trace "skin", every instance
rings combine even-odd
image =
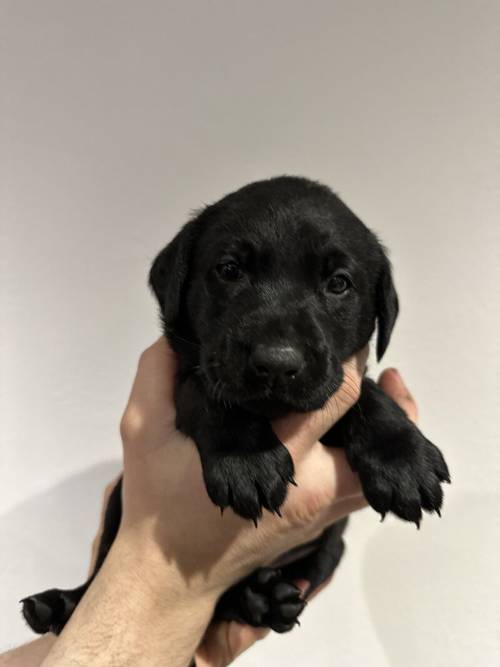
[[[366,505],[357,476],[350,470],[342,450],[327,449],[317,440],[355,403],[366,359],[366,350],[344,364],[347,380],[321,411],[292,415],[273,423],[273,428],[289,450],[295,463],[297,487],[291,487],[280,518],[265,512],[258,528],[227,510],[222,517],[206,495],[196,446],[174,428],[173,386],[177,360],[163,337],[142,354],[130,398],[121,423],[124,459],[124,513],[119,533],[104,565],[59,638],[48,635],[0,657],[0,665],[96,665],[111,664],[186,667],[195,653],[197,667],[219,667],[230,664],[237,656],[267,634],[267,630],[228,622],[210,623],[214,605],[222,592],[257,567],[271,563],[279,554],[318,535],[329,524]],[[415,419],[416,407],[396,370],[387,370],[380,379],[381,387]],[[307,582],[297,582],[304,589]],[[182,506],[182,512],[171,511]]]

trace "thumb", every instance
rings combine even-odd
[[[273,427],[280,440],[288,447],[293,457],[299,457],[306,452],[356,403],[359,398],[364,371],[368,354],[368,346],[342,364],[344,373],[343,382],[321,409],[306,413],[294,413],[273,422]]]

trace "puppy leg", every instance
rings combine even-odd
[[[51,589],[27,597],[22,600],[22,613],[26,621],[33,631],[40,634],[48,632],[59,634],[62,630],[100,568],[117,534],[121,518],[121,495],[122,479],[120,478],[110,496],[106,509],[102,536],[99,545],[97,557],[93,572],[87,582],[77,588],[69,590]]]
[[[51,589],[29,596],[21,600],[22,604],[22,613],[24,618],[33,631],[39,634],[44,634],[48,632],[58,635],[62,630],[72,614],[74,610],[90,584],[90,580],[78,588],[69,590]]]
[[[281,633],[291,630],[298,622],[298,618],[306,604],[305,598],[331,576],[342,556],[344,549],[342,534],[348,519],[346,519],[331,526],[323,533],[314,552],[299,560],[279,568],[268,567],[259,569],[224,593],[217,605],[214,616],[217,620],[232,620],[258,627],[269,627],[275,631]],[[293,581],[303,578],[309,582],[309,586],[304,596]]]
[[[288,484],[293,482],[294,468],[290,454],[274,433],[268,420],[235,407],[230,408],[210,400],[194,378],[189,378],[180,387],[176,402],[177,412],[177,426],[184,433],[194,439],[200,455],[206,487],[211,500],[222,509],[230,506],[238,515],[256,522],[261,517],[263,508],[279,514],[279,509],[285,500]]]
[[[389,510],[402,519],[413,522],[419,526],[423,510],[439,514],[443,499],[442,482],[450,482],[448,467],[439,449],[433,445],[407,417],[401,408],[385,394],[372,380],[364,378],[359,403],[321,440],[326,444],[344,447],[351,467],[359,474],[365,497],[372,507],[384,517]]]

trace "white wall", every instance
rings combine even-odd
[[[499,240],[499,2],[493,1],[242,1],[3,0],[0,5],[3,126],[1,152],[1,321],[0,646],[6,647],[30,637],[19,617],[17,599],[45,586],[78,584],[83,578],[101,490],[119,464],[117,425],[140,350],[157,336],[155,309],[144,282],[150,260],[187,217],[189,210],[251,180],[282,173],[298,173],[325,180],[381,235],[392,252],[403,310],[386,363],[400,368],[420,403],[423,430],[446,452],[455,482],[447,494],[443,519],[427,518],[420,532],[393,519],[380,526],[376,513],[367,510],[354,519],[349,535],[349,554],[329,591],[307,609],[301,628],[284,637],[271,637],[238,662],[243,667],[262,665],[485,666],[500,664],[499,531]]]

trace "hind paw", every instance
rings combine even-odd
[[[296,586],[283,579],[280,571],[273,568],[262,568],[247,582],[241,592],[241,613],[247,623],[256,626],[263,626],[272,628],[275,632],[282,633],[291,630],[298,622],[298,617],[307,603],[301,597],[301,592]]]
[[[75,591],[64,591],[57,589],[51,589],[41,593],[29,596],[21,600],[22,606],[22,613],[26,621],[33,631],[39,634],[43,634],[49,632],[56,634],[60,633],[73,612],[81,596],[75,594]]]

